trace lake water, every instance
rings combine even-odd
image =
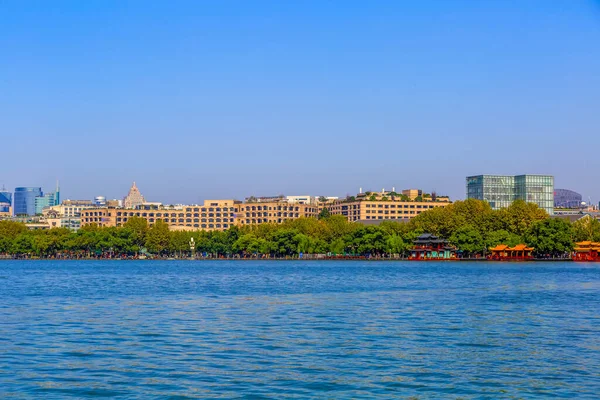
[[[456,399],[541,398],[598,399],[600,395],[600,264],[558,263],[462,263],[242,261],[0,261],[0,398],[241,398],[254,399],[365,398]]]

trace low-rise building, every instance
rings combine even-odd
[[[264,223],[281,223],[285,221],[305,217],[316,217],[319,211],[317,206],[312,204],[296,203],[283,200],[279,201],[252,203],[244,203],[237,206],[236,224],[241,225],[252,225]]]
[[[206,200],[203,205],[175,206],[153,206],[133,208],[115,208],[109,207],[103,208],[87,209],[82,212],[82,226],[93,224],[105,227],[122,226],[131,218],[135,216],[146,219],[149,225],[153,225],[156,221],[161,220],[167,223],[172,230],[226,230],[235,224],[235,215],[237,211],[237,205],[241,202],[234,200]]]
[[[80,218],[82,210],[87,209],[93,208],[95,207],[91,201],[73,200],[66,200],[61,203],[63,204],[47,207],[42,210],[42,215],[46,216],[49,212],[57,212],[61,217]]]
[[[88,209],[83,210],[81,216],[81,226],[93,224],[105,227],[122,226],[132,217],[136,216],[146,219],[149,225],[153,225],[156,221],[161,220],[167,223],[172,230],[225,230],[237,225],[252,225],[264,223],[281,223],[285,221],[302,217],[316,217],[319,209],[313,205],[286,202],[285,198],[280,201],[245,203],[232,199],[226,200],[205,200],[203,205],[137,207],[133,209],[108,207]]]
[[[400,220],[404,221],[413,218],[423,212],[432,209],[439,207],[444,207],[450,204],[450,200],[445,196],[441,196],[436,198],[419,194],[414,198],[423,197],[422,201],[410,200],[406,201],[406,194],[400,196],[394,192],[365,192],[349,198],[342,200],[335,201],[322,207],[328,209],[331,214],[338,215],[343,215],[347,217],[349,221],[392,220]]]

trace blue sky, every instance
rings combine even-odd
[[[600,130],[600,2],[592,0],[461,1],[441,0],[399,1],[92,1],[4,1],[0,1],[0,130],[4,160],[0,183],[8,187],[37,185],[50,190],[59,178],[64,198],[123,197],[134,179],[148,200],[172,203],[193,203],[212,198],[242,198],[251,195],[303,194],[344,196],[359,191],[411,187],[465,198],[465,176],[483,173],[513,174],[535,173],[556,175],[556,187],[572,189],[600,201],[598,142]]]

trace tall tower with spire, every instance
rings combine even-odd
[[[58,178],[56,182],[55,200],[55,205],[59,205],[60,203],[60,191]]]
[[[129,191],[128,195],[124,198],[123,203],[124,208],[135,208],[143,204],[145,201],[144,197],[141,193],[137,187],[134,181],[133,184]]]

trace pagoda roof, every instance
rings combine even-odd
[[[513,247],[510,247],[506,245],[502,244],[499,244],[493,248],[490,248],[490,251],[533,251],[534,249],[533,247],[529,247],[525,244],[519,244]]]

